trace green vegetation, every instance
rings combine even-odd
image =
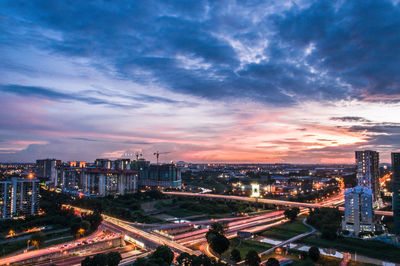
[[[144,201],[148,201],[160,199],[164,199],[164,195],[158,190],[152,190],[144,192],[138,192],[134,194],[129,194],[121,196],[109,196],[98,198],[88,198],[84,197],[80,198],[64,194],[47,191],[42,191],[47,197],[51,197],[54,202],[58,202],[61,204],[67,204],[100,212],[111,216],[130,221],[135,221],[145,223],[159,223],[163,221],[147,215],[146,216],[141,208],[141,203]]]
[[[241,255],[239,250],[235,248],[235,250],[234,248],[231,252],[230,259],[233,261],[237,263],[237,262],[241,261]]]
[[[258,254],[258,252],[252,249],[251,251],[250,249],[245,258],[245,261],[246,265],[253,266],[258,266],[260,264],[261,260]]]
[[[203,265],[206,266],[218,266],[227,265],[219,261],[218,263],[214,258],[210,258],[203,254],[198,256],[187,254],[189,253],[182,253],[177,257],[176,261],[178,265],[185,266]]]
[[[311,260],[315,262],[317,262],[320,257],[320,252],[318,248],[314,246],[310,247],[310,248],[308,252],[308,255]]]
[[[319,208],[312,211],[307,219],[307,223],[313,226],[317,229],[322,233],[322,238],[327,239],[333,240],[337,238],[337,235],[341,225],[341,219],[342,215],[340,211],[336,208]]]
[[[164,212],[167,214],[176,217],[185,217],[205,214],[209,217],[214,218],[220,218],[232,216],[232,213],[246,213],[256,211],[247,204],[242,202],[228,202],[223,200],[219,200],[213,199],[212,201],[205,199],[199,199],[179,197],[176,197],[171,200],[165,200],[156,204],[155,207],[160,210],[169,208],[170,209]]]
[[[102,217],[100,213],[97,211],[93,212],[95,213],[89,214],[82,214],[81,220],[74,223],[71,227],[71,233],[76,239],[80,237],[86,236],[92,233],[97,230],[98,226],[100,225],[102,221]]]
[[[222,257],[229,259],[231,253],[233,249],[237,249],[240,253],[241,258],[245,258],[248,252],[253,249],[254,250],[258,252],[256,253],[260,253],[267,250],[272,247],[273,247],[273,245],[256,241],[252,240],[246,240],[238,238],[232,238],[234,239],[230,239],[230,247],[226,252],[222,254]]]
[[[294,221],[295,222],[289,223],[285,223],[271,228],[261,234],[263,236],[270,238],[282,240],[286,240],[303,233],[310,231],[310,228],[304,225],[302,222],[304,216],[301,216]]]
[[[29,240],[29,242],[33,244],[36,248],[42,247],[45,241],[46,237],[46,235],[42,232],[37,232],[33,234],[32,234]]]
[[[206,235],[206,238],[209,245],[213,251],[220,255],[225,252],[229,248],[230,244],[230,241],[224,236],[225,230],[225,226],[219,223],[213,223],[210,228]]]
[[[381,242],[373,240],[365,240],[350,238],[339,237],[335,240],[331,240],[315,237],[317,236],[312,236],[301,240],[300,242],[311,246],[315,246],[327,248],[333,248],[340,251],[345,251],[356,252],[357,254],[392,262],[400,263],[400,248],[398,247]]]
[[[86,257],[81,263],[82,266],[118,266],[119,263],[122,259],[120,253],[116,252],[110,252],[106,254],[104,253],[94,255],[96,256],[90,257]]]
[[[300,213],[300,209],[297,207],[293,207],[295,208],[288,209],[287,208],[284,212],[285,217],[291,221],[292,223],[296,218],[299,213]]]
[[[152,254],[145,258],[139,258],[134,261],[133,266],[170,266],[172,262],[174,257],[173,253],[168,246],[159,246]],[[216,261],[204,255],[197,256],[186,253],[183,253],[178,256],[176,260],[178,264],[183,266],[196,265],[200,265],[219,266],[226,265]]]

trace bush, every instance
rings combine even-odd
[[[241,261],[241,255],[239,250],[237,249],[233,249],[231,252],[231,253],[230,257],[232,261],[237,262]]]
[[[318,261],[318,260],[320,256],[320,252],[318,248],[314,246],[312,247],[310,247],[308,254],[312,261],[313,260],[314,262]]]
[[[261,260],[258,254],[255,250],[249,250],[249,252],[247,254],[245,259],[246,265],[253,266],[258,266],[260,264]]]

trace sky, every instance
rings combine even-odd
[[[0,162],[30,162],[44,158],[92,161],[97,158],[119,158],[127,153],[141,152],[148,160],[155,161],[154,152],[161,151],[160,161],[290,163],[354,163],[354,150],[370,149],[379,151],[383,162],[390,162],[390,152],[400,150],[400,7],[398,1],[382,0],[345,1],[295,0],[180,1],[176,0],[114,1],[33,1],[3,0],[0,4]]]

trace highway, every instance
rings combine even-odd
[[[196,197],[211,198],[227,200],[232,200],[252,202],[256,202],[264,204],[269,204],[294,207],[319,208],[325,206],[320,203],[308,203],[288,201],[271,199],[258,198],[258,199],[252,197],[248,197],[228,195],[208,194],[204,194],[185,192],[162,192],[167,195],[184,196]]]
[[[154,235],[145,231],[139,229],[133,226],[132,226],[130,222],[119,219],[106,215],[102,214],[104,221],[110,223],[115,226],[126,231],[127,232],[132,233],[141,237],[146,240],[159,245],[167,245],[173,250],[179,253],[183,253],[184,252],[188,253],[192,255],[199,255],[199,252],[195,251],[184,246],[172,240],[162,237],[158,235]],[[84,209],[68,205],[64,205],[81,211],[86,212],[89,211]]]
[[[5,265],[17,262],[26,260],[32,258],[38,257],[57,252],[62,251],[67,252],[68,248],[73,248],[83,241],[89,242],[93,241],[97,241],[102,238],[105,237],[103,233],[103,228],[100,226],[96,232],[89,236],[73,241],[56,245],[50,247],[44,248],[38,250],[34,250],[16,255],[7,256],[0,259],[0,265]]]
[[[343,193],[342,193],[328,199],[328,200],[318,203],[307,203],[287,201],[281,200],[267,199],[261,198],[257,199],[257,203],[279,205],[283,206],[312,208],[331,207],[336,207],[344,203],[344,197]],[[228,195],[208,194],[204,194],[185,192],[162,192],[167,195],[182,196],[194,197],[211,198],[226,200],[232,200],[252,202],[256,202],[256,199],[251,197],[236,196]],[[374,210],[374,215],[387,216],[393,216],[393,211],[388,211]],[[339,210],[343,211],[344,209],[343,207],[339,207]]]

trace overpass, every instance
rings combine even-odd
[[[163,192],[164,194],[169,195],[180,196],[184,196],[195,197],[220,199],[225,200],[229,200],[244,201],[258,203],[278,205],[293,207],[317,208],[324,207],[325,205],[321,203],[308,203],[288,201],[271,199],[258,198],[238,196],[229,195],[209,194],[202,194],[186,192]],[[332,205],[334,205],[333,202]]]
[[[323,202],[319,203],[309,203],[297,202],[281,200],[270,199],[258,198],[258,199],[250,197],[236,196],[230,195],[208,194],[204,194],[185,192],[163,192],[165,195],[180,196],[194,197],[215,199],[230,200],[242,201],[266,204],[280,205],[280,206],[312,208],[310,209],[325,207],[338,207],[336,206],[344,203],[344,199],[343,195],[339,196],[332,197]],[[374,210],[374,215],[389,216],[393,216],[393,212],[387,211]],[[344,211],[344,207],[339,207],[339,210]]]
[[[132,226],[130,222],[119,219],[108,215],[102,214],[103,220],[127,232],[132,233],[139,236],[143,239],[149,241],[158,245],[167,245],[173,250],[179,253],[183,253],[185,252],[191,255],[199,255],[199,252],[186,247],[172,240],[149,233]],[[90,213],[92,211],[85,209],[69,205],[63,204],[63,207],[72,208],[84,212]]]

